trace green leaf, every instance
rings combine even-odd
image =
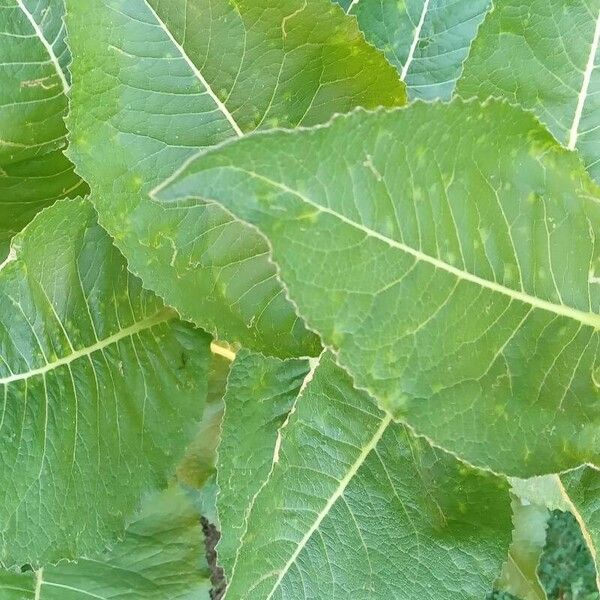
[[[439,450],[432,449],[424,440],[414,438],[404,426],[394,423],[391,417],[380,412],[364,392],[357,391],[344,371],[335,365],[330,356],[324,356],[281,433],[281,445],[269,478],[254,501],[226,596],[232,600],[241,598],[302,600],[306,598],[399,599],[480,599],[489,591],[506,555],[510,541],[511,521],[508,488],[504,479],[471,468]]]
[[[114,236],[132,271],[184,316],[224,339],[279,356],[314,355],[320,351],[319,341],[296,316],[277,280],[263,239],[214,205],[167,211],[151,203],[146,194],[199,148],[260,128],[316,124],[356,106],[398,105],[405,102],[405,88],[381,54],[365,42],[355,23],[328,0],[180,0],[173,2],[134,0],[69,0],[67,21],[74,57],[73,68],[72,111],[68,121],[72,136],[71,155],[82,175],[90,184],[101,224]]]
[[[597,132],[600,125],[600,74],[596,69],[598,61],[598,46],[600,38],[600,2],[596,0],[570,0],[567,4],[562,0],[503,0],[498,2],[481,27],[464,67],[464,71],[457,87],[457,93],[466,98],[473,96],[484,99],[490,96],[502,97],[533,111],[558,139],[569,148],[579,150],[590,172],[596,179],[600,179],[600,138]]]
[[[513,512],[513,534],[508,556],[499,580],[496,584],[496,589],[509,593],[523,600],[547,600],[546,594],[539,580],[537,573],[538,564],[546,543],[546,530],[549,512],[546,507],[533,504],[514,498],[512,502]]]
[[[204,540],[197,513],[180,489],[173,488],[145,500],[143,509],[128,527],[124,539],[105,552],[74,563],[67,563],[46,567],[35,572],[20,573],[0,572],[0,594],[3,600],[72,600],[122,598],[153,600],[208,600],[210,588],[208,567],[204,558]]]
[[[308,361],[291,359],[286,361],[270,358],[243,350],[237,356],[230,373],[225,400],[225,415],[223,420],[221,441],[219,447],[219,464],[217,472],[218,493],[217,504],[222,537],[217,548],[219,563],[228,574],[231,570],[238,547],[247,523],[247,517],[257,493],[268,478],[274,462],[274,452],[279,429],[286,419],[295,401],[308,370]]]
[[[359,26],[370,43],[383,50],[388,61],[395,66],[405,82],[411,99],[419,98],[429,100],[440,98],[447,100],[451,97],[472,41],[491,4],[491,0],[471,0],[463,2],[452,0],[416,0],[400,1],[364,0],[336,0],[348,13],[356,16]]]
[[[205,400],[210,337],[178,319],[152,293],[142,290],[140,281],[128,273],[125,262],[103,229],[97,225],[94,210],[88,202],[68,199],[44,210],[13,240],[17,258],[0,269],[0,453],[4,462],[0,482],[0,561],[7,565],[30,563],[36,565],[90,554],[122,532],[124,516],[136,510],[142,492],[165,484],[201,416]]]
[[[570,503],[570,508],[580,525],[582,532],[596,566],[596,578],[598,589],[600,590],[599,560],[598,555],[600,551],[600,470],[590,466],[584,466],[576,470],[561,475],[560,479]]]
[[[189,162],[155,193],[167,206],[217,201],[237,217],[256,226],[269,241],[281,277],[300,314],[336,354],[338,362],[388,409],[439,445],[460,455],[472,464],[517,476],[542,474],[600,460],[600,378],[598,370],[600,286],[595,281],[600,269],[600,245],[595,243],[595,232],[600,230],[600,192],[575,156],[561,148],[530,114],[502,103],[480,104],[455,101],[451,105],[417,103],[405,109],[372,113],[360,111],[334,120],[329,126],[315,130],[262,134],[213,150]]]
[[[86,193],[87,187],[73,171],[73,166],[63,153],[66,143],[66,128],[63,120],[67,107],[66,91],[69,86],[69,74],[67,70],[69,56],[65,41],[63,19],[64,6],[61,0],[9,0],[0,7],[0,156],[0,262],[7,256],[10,239],[28,223],[39,210],[60,198]]]

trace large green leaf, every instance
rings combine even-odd
[[[46,567],[35,572],[15,573],[0,571],[0,597],[4,600],[86,600],[93,599],[170,600],[208,600],[210,587],[208,567],[204,558],[204,539],[197,512],[180,489],[173,488],[146,500],[140,513],[128,527],[125,537],[111,549],[75,563],[66,563]]]
[[[596,69],[600,36],[600,0],[527,0],[500,0],[485,21],[473,45],[456,92],[465,97],[476,96],[483,99],[489,96],[503,97],[534,111],[560,141],[572,149],[579,149],[591,173],[596,179],[600,179],[600,75]]]
[[[217,475],[217,481],[219,488],[217,505],[222,535],[218,548],[219,564],[229,573],[247,523],[247,518],[254,498],[268,477],[273,465],[275,447],[279,429],[286,419],[295,401],[308,370],[308,361],[291,359],[283,361],[242,350],[237,356],[230,373],[225,400],[225,415],[223,421]]]
[[[600,461],[600,380],[599,369],[600,246],[594,242],[600,227],[600,192],[575,156],[561,148],[530,114],[501,103],[481,105],[456,101],[449,105],[417,103],[406,109],[368,114],[360,110],[313,131],[278,132],[242,140],[197,157],[165,184],[158,195],[166,204],[218,201],[240,219],[253,224],[268,238],[281,276],[300,314],[336,353],[339,363],[386,408],[440,445],[466,458],[471,463],[518,476],[554,472],[587,462]]]
[[[63,15],[64,7],[62,0],[5,0],[0,6],[0,245],[0,261],[7,255],[9,242],[13,235],[22,229],[40,209],[63,197],[73,197],[86,191],[86,186],[74,172],[72,165],[63,153],[66,143],[66,128],[63,120],[67,107],[66,91],[69,85],[68,63],[69,57],[64,37]]]
[[[569,497],[570,508],[577,519],[596,565],[597,583],[600,592],[600,574],[598,570],[599,563],[598,554],[600,550],[600,470],[590,466],[584,466],[576,470],[563,474],[561,480],[565,493]]]
[[[181,321],[152,294],[142,289],[139,280],[128,273],[125,262],[105,232],[97,224],[92,206],[83,200],[63,200],[40,213],[12,242],[17,256],[0,270],[0,453],[3,467],[0,476],[0,562],[7,564],[42,563],[89,554],[122,531],[124,517],[136,508],[143,491],[164,485],[203,411],[210,350],[208,336]]]
[[[355,16],[368,41],[384,51],[386,57],[397,69],[406,83],[410,97],[423,99],[450,98],[473,39],[491,4],[491,0],[419,0],[393,1],[371,0],[336,0],[348,13]]]
[[[423,439],[415,439],[406,428],[379,411],[366,394],[355,389],[347,374],[325,355],[281,432],[281,442],[269,478],[254,500],[227,592],[227,599],[265,599],[351,598],[355,600],[481,599],[491,588],[509,548],[511,526],[509,493],[504,479],[471,468],[443,452],[431,448]]]
[[[265,241],[214,205],[167,211],[150,203],[146,194],[196,150],[261,127],[313,125],[358,105],[368,107],[403,104],[405,88],[381,54],[365,42],[355,23],[327,0],[171,0],[69,0],[67,21],[74,58],[73,69],[72,112],[68,122],[73,135],[70,155],[90,185],[101,223],[111,233],[128,260],[130,268],[184,316],[223,338],[276,355],[313,355],[319,351],[318,338],[304,329],[285,297],[267,257]]]

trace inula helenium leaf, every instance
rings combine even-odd
[[[72,197],[86,192],[86,186],[73,171],[73,166],[62,152],[67,145],[64,118],[67,106],[66,92],[69,86],[69,74],[67,69],[69,54],[66,46],[63,20],[64,6],[61,0],[6,0],[0,4],[0,262],[7,256],[10,238],[24,227],[40,209],[63,197]]]
[[[196,151],[261,128],[319,124],[335,114],[360,106],[397,105],[405,102],[405,89],[394,70],[377,50],[365,42],[355,23],[328,0],[189,0],[173,2],[134,0],[68,0],[68,33],[74,56],[71,113],[67,122],[72,133],[71,157],[90,186],[101,224],[114,236],[132,271],[183,315],[224,339],[279,356],[318,354],[320,347],[317,338],[306,330],[287,301],[268,258],[264,240],[213,204],[190,209],[166,210],[149,202],[148,192]]]
[[[248,517],[247,527],[230,577],[227,599],[290,600],[349,598],[360,600],[481,599],[491,587],[509,547],[511,526],[509,492],[504,479],[478,471],[414,438],[407,429],[377,409],[366,393],[357,391],[346,373],[325,356],[281,432],[281,444],[276,448],[271,475],[255,498]],[[263,441],[253,436],[259,446]]]
[[[201,415],[205,399],[210,336],[181,321],[151,293],[143,290],[138,279],[128,273],[123,259],[104,230],[97,225],[92,205],[82,200],[65,200],[41,212],[13,242],[18,256],[0,271],[0,454],[3,460],[0,475],[0,561],[6,565],[43,564],[63,558],[72,559],[98,551],[124,529],[124,518],[137,508],[142,493],[165,483]]]
[[[473,45],[456,92],[466,98],[473,96],[484,99],[490,96],[507,98],[510,102],[532,110],[559,140],[571,149],[578,149],[592,175],[600,181],[600,75],[597,70],[600,38],[600,0],[533,0],[525,2],[519,0],[504,0],[494,3],[494,9],[485,20]]]
[[[166,205],[219,202],[236,216],[256,226],[269,241],[282,280],[301,314],[361,386],[369,390],[383,406],[438,444],[481,466],[520,476],[551,472],[600,459],[600,380],[598,356],[600,319],[600,247],[595,242],[595,231],[600,230],[600,192],[576,157],[559,146],[531,115],[501,103],[481,105],[456,101],[449,105],[417,103],[406,109],[368,114],[362,111],[335,120],[327,127],[309,131],[271,133],[229,144],[189,162],[155,194]]]

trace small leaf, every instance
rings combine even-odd
[[[308,361],[291,359],[283,361],[242,350],[236,357],[228,380],[221,442],[219,446],[219,465],[217,479],[219,488],[217,504],[222,537],[217,549],[219,562],[227,575],[231,573],[237,549],[247,524],[247,518],[255,496],[268,478],[274,463],[279,429],[288,417],[308,370]]]
[[[568,496],[571,510],[578,521],[596,567],[596,580],[599,592],[600,588],[599,556],[600,550],[600,470],[590,466],[585,466],[575,470],[561,475],[561,481]]]
[[[537,573],[538,564],[546,543],[546,530],[549,513],[547,507],[525,503],[515,497],[512,502],[513,512],[513,535],[507,559],[496,587],[498,590],[509,593],[523,600],[547,600],[546,594],[539,580]]]
[[[509,497],[506,480],[471,468],[439,450],[432,449],[424,440],[414,438],[404,426],[394,423],[390,416],[379,411],[365,393],[355,390],[348,376],[329,357],[325,355],[282,431],[278,460],[253,504],[226,597],[235,600],[243,598],[293,600],[313,598],[344,598],[376,600],[455,599],[481,599],[491,588],[509,547],[511,526]]]

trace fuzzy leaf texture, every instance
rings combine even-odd
[[[594,235],[600,228],[600,192],[576,157],[560,147],[532,116],[502,103],[479,104],[456,101],[449,105],[417,103],[405,109],[369,114],[362,111],[335,119],[329,126],[309,131],[268,133],[227,145],[193,159],[154,193],[167,206],[218,201],[237,217],[255,226],[269,241],[279,273],[301,315],[335,353],[339,363],[387,409],[433,441],[476,465],[517,476],[542,474],[600,460],[600,377],[598,360],[600,291],[595,274],[600,272],[600,249]]]
[[[142,289],[139,280],[128,273],[125,262],[104,231],[97,225],[92,205],[82,200],[64,200],[38,214],[14,241],[17,257],[0,271],[0,419],[2,468],[0,490],[0,561],[6,565],[39,564],[94,553],[123,531],[125,516],[136,510],[142,493],[165,484],[201,416],[206,394],[206,380],[210,355],[208,335],[183,322],[153,294]]]
[[[466,98],[475,96],[483,100],[490,96],[507,98],[510,102],[534,111],[561,143],[580,152],[591,174],[596,180],[600,180],[600,138],[597,131],[600,126],[600,74],[598,70],[600,33],[600,0],[533,0],[526,2],[518,0],[501,0],[494,3],[494,9],[486,18],[473,45],[457,88],[457,93]]]
[[[267,247],[261,238],[215,205],[167,211],[149,202],[148,192],[196,151],[264,127],[308,125],[324,122],[334,114],[360,106],[399,105],[405,102],[405,90],[393,68],[365,41],[354,22],[328,0],[176,0],[68,0],[67,20],[70,42],[74,56],[69,128],[72,133],[70,155],[91,187],[100,222],[115,239],[133,272],[183,315],[223,339],[281,357],[319,354],[319,339],[307,331],[287,301],[267,256]]]
[[[0,262],[8,255],[10,238],[28,223],[38,211],[58,199],[86,193],[87,185],[74,173],[73,166],[63,153],[67,144],[64,118],[67,107],[66,93],[70,85],[68,68],[69,55],[65,40],[63,0],[5,0],[0,7]]]
[[[452,95],[464,61],[469,52],[470,45],[491,4],[491,0],[418,0],[396,1],[374,0],[337,0],[349,15],[355,15],[359,25],[368,40],[383,51],[390,63],[396,67],[406,85],[410,99],[432,100],[438,98],[449,100]]]
[[[328,356],[324,356],[282,430],[280,444],[275,447],[271,473],[251,504],[242,541],[230,573],[226,599],[285,600],[348,598],[359,600],[480,599],[490,590],[508,550],[511,528],[509,493],[505,479],[473,469],[411,435],[407,429],[379,410],[365,392],[356,391],[346,373]],[[263,440],[250,430],[248,442],[262,446]],[[254,406],[257,416],[263,409],[257,402]]]
[[[204,541],[197,513],[181,490],[173,488],[145,500],[142,510],[127,528],[126,536],[111,549],[75,563],[62,563],[56,566],[48,566],[33,573],[0,572],[0,597],[4,600],[85,600],[94,599],[195,600],[209,600],[210,585],[208,567],[204,558]]]

